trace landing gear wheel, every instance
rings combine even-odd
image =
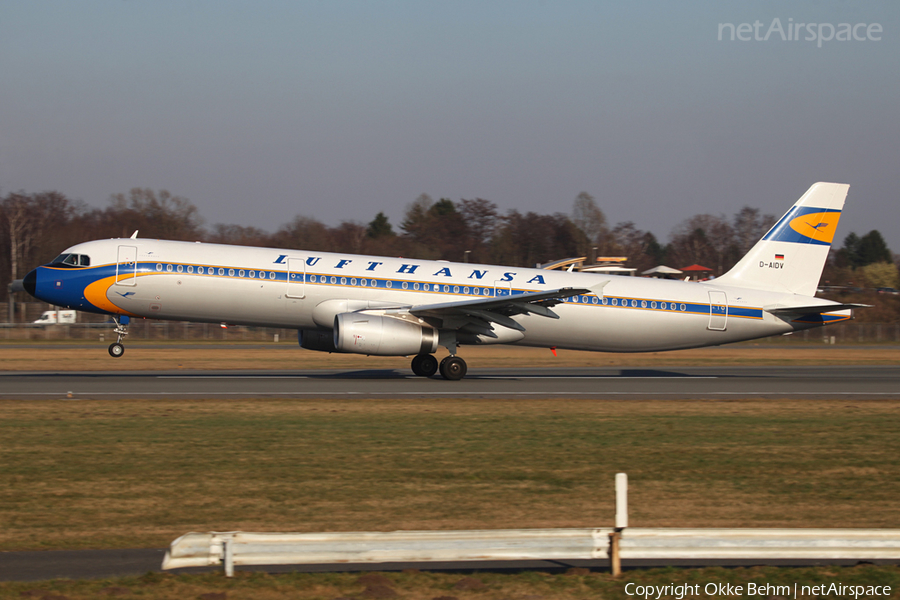
[[[412,369],[415,375],[419,376],[430,377],[438,371],[438,361],[432,354],[418,354],[412,361]]]
[[[116,358],[121,357],[124,353],[124,347],[122,343],[124,336],[128,335],[127,326],[130,320],[129,316],[113,316],[112,318],[116,325],[114,331],[117,335],[117,341],[109,346],[108,351],[111,357]]]
[[[457,356],[449,356],[442,360],[440,364],[440,372],[443,377],[448,380],[460,380],[466,375],[467,369],[466,362],[461,358]]]

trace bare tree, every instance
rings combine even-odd
[[[29,202],[27,197],[17,194],[11,194],[4,200],[3,210],[9,242],[10,280],[18,279],[20,266],[24,257],[30,250],[33,244],[34,236],[34,231],[36,224],[29,214]]]
[[[583,232],[586,237],[588,242],[593,245],[600,245],[608,232],[606,218],[603,212],[596,204],[595,198],[583,190],[576,198],[573,205],[572,220],[577,227]]]
[[[45,192],[34,194],[26,194],[21,192],[9,194],[0,204],[0,227],[9,244],[4,244],[3,253],[7,255],[9,281],[20,278],[39,263],[50,259],[61,250],[61,240],[66,246],[70,232],[67,226],[78,208],[63,195],[57,192]]]
[[[639,229],[630,221],[618,223],[609,234],[611,242],[606,245],[606,251],[615,254],[629,257],[629,266],[642,271],[661,264],[665,253],[653,234]]]
[[[155,237],[163,239],[186,240],[197,240],[202,234],[200,227],[202,221],[196,208],[186,197],[174,196],[166,190],[161,190],[157,193],[148,188],[132,188],[127,196],[123,194],[114,194],[111,198],[112,205],[109,212],[110,217],[121,224],[121,237],[127,237],[136,229],[140,229],[144,237]]]
[[[756,242],[760,240],[776,221],[775,217],[771,215],[760,215],[760,209],[744,206],[735,215],[733,221],[733,234],[737,251],[742,255],[749,251]]]
[[[215,243],[228,244],[251,246],[261,246],[270,245],[270,235],[266,232],[260,229],[254,227],[219,223],[214,225],[213,229],[209,235],[204,240]]]
[[[671,242],[669,246],[673,256],[677,258],[686,265],[692,263],[713,263],[710,266],[718,276],[728,270],[736,261],[739,256],[735,243],[733,229],[724,216],[716,216],[708,214],[700,214],[685,220],[674,230]]]
[[[517,266],[532,267],[537,264],[575,255],[580,237],[580,231],[566,214],[558,213],[551,215],[542,215],[532,212],[523,215],[517,211],[511,209],[502,219],[502,224],[495,239],[493,262]]]
[[[367,227],[359,223],[348,221],[343,221],[340,225],[331,231],[331,237],[333,241],[333,251],[360,254],[364,252],[364,245],[367,238]]]
[[[484,262],[488,260],[489,245],[495,233],[499,218],[496,204],[484,199],[478,198],[474,200],[462,199],[459,204],[461,214],[468,240],[468,247],[464,250],[470,250],[473,254],[472,259],[477,262]]]
[[[285,248],[293,248],[297,249],[330,251],[333,246],[330,229],[318,220],[298,215],[289,223],[281,227],[274,235],[272,239],[274,246]]]

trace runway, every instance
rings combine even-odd
[[[694,399],[753,398],[817,399],[853,398],[864,399],[900,399],[900,366],[855,366],[793,367],[691,367],[664,369],[631,368],[597,369],[472,369],[462,381],[447,381],[438,377],[424,378],[399,370],[195,371],[139,372],[0,372],[0,399],[43,400],[47,399],[200,398],[254,398],[258,397],[335,398],[408,398],[415,399],[449,397],[494,398],[575,398],[620,399],[651,398]]]

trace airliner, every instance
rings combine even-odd
[[[795,332],[853,318],[851,310],[859,306],[816,298],[815,294],[849,187],[845,184],[819,182],[813,185],[733,268],[718,279],[702,282],[642,278],[604,274],[308,251],[146,239],[136,237],[84,242],[68,248],[50,263],[33,269],[22,282],[31,295],[52,305],[113,316],[118,340],[107,349],[113,358],[124,355],[123,339],[131,317],[297,329],[300,347],[316,351],[386,356],[412,356],[412,372],[429,378],[438,371],[448,381],[464,378],[468,366],[459,353],[460,346],[498,344],[611,352],[647,352],[711,346]],[[434,355],[440,345],[450,353],[439,362]]]

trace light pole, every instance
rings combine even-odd
[[[471,252],[471,250],[465,250],[464,253],[464,263],[468,263],[469,261],[469,255]]]

